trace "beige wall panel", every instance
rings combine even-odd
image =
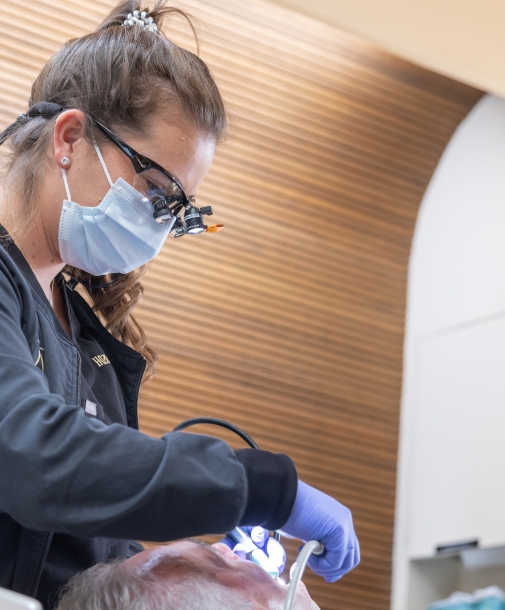
[[[160,357],[156,377],[142,389],[140,412],[142,430],[160,436],[185,418],[202,415],[223,417],[245,428],[263,448],[291,454],[303,479],[340,499],[352,508],[362,547],[362,566],[333,586],[308,573],[306,582],[322,610],[338,608],[384,610],[389,607],[392,539],[407,262],[418,206],[441,153],[454,130],[481,94],[477,91],[394,58],[347,34],[260,0],[191,0],[184,4],[200,19],[202,54],[218,80],[233,117],[233,138],[222,148],[197,200],[215,207],[214,221],[227,224],[224,233],[168,241],[145,277],[145,297],[137,313]],[[68,38],[90,31],[114,3],[103,0],[28,0],[13,7],[19,14],[16,28],[0,23],[0,124],[5,125],[24,110],[31,82],[46,59]],[[174,22],[172,36],[194,48],[188,29]],[[223,437],[239,447],[235,439],[223,433]],[[297,545],[289,544],[291,561]]]
[[[316,0],[308,2],[301,0],[273,0],[278,4],[362,36],[386,50],[425,67],[505,97],[505,73],[502,60],[505,56],[505,38],[503,34],[503,24],[505,20],[505,3],[501,0],[424,0],[420,2],[400,0]]]

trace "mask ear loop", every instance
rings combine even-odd
[[[107,168],[101,152],[96,142],[94,142],[94,146],[101,164],[103,170],[106,176],[108,181],[111,188],[115,185],[113,183]]]
[[[69,188],[68,180],[67,176],[66,169],[62,168],[62,172],[65,189],[66,191],[67,199],[70,203],[72,201]]]
[[[113,183],[110,175],[107,168],[101,152],[95,141],[94,146],[96,151],[103,170],[105,174],[111,188],[113,187]],[[62,168],[62,172],[64,184],[68,201],[72,201],[70,192],[69,187],[67,173],[65,168]]]

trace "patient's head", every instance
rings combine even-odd
[[[145,551],[125,561],[108,564],[100,564],[78,575],[71,581],[56,610],[260,610],[282,610],[287,587],[269,576],[262,568],[249,561],[241,561],[224,545],[219,544],[211,546],[195,541],[183,541]],[[318,606],[311,600],[303,584],[297,594],[296,610],[318,610]]]

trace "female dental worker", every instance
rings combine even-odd
[[[160,1],[150,13],[132,0],[119,4],[94,33],[68,42],[45,66],[33,85],[28,111],[0,135],[0,140],[9,154],[2,179],[0,275],[0,586],[38,598],[47,610],[55,604],[58,590],[75,574],[99,562],[130,556],[142,548],[131,540],[166,541],[199,534],[228,532],[238,525],[252,524],[282,531],[301,540],[318,539],[325,545],[325,555],[311,558],[312,570],[333,582],[359,563],[359,548],[349,511],[335,500],[299,481],[292,461],[287,456],[252,450],[233,451],[224,441],[201,435],[171,433],[157,440],[137,430],[137,398],[140,382],[154,373],[155,355],[146,344],[144,333],[131,314],[142,290],[139,280],[145,265],[159,252],[170,232],[191,232],[192,223],[202,221],[193,199],[211,163],[216,145],[225,132],[226,119],[222,98],[204,62],[167,39],[157,27],[171,10]]]

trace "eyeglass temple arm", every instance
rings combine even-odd
[[[142,156],[118,137],[111,131],[97,120],[93,118],[94,122],[97,126],[116,146],[120,148],[125,155],[132,161],[135,161]],[[140,169],[143,169],[142,165],[138,164]]]
[[[146,169],[149,160],[129,146],[104,125],[100,123],[97,119],[93,118],[94,122],[97,126],[130,160],[133,164],[137,173],[139,173]],[[182,187],[175,177],[169,175],[168,177],[181,189],[185,196],[186,204],[193,204],[196,198],[186,196]],[[166,174],[165,170],[153,162],[149,162],[153,167],[160,170],[162,173]]]

